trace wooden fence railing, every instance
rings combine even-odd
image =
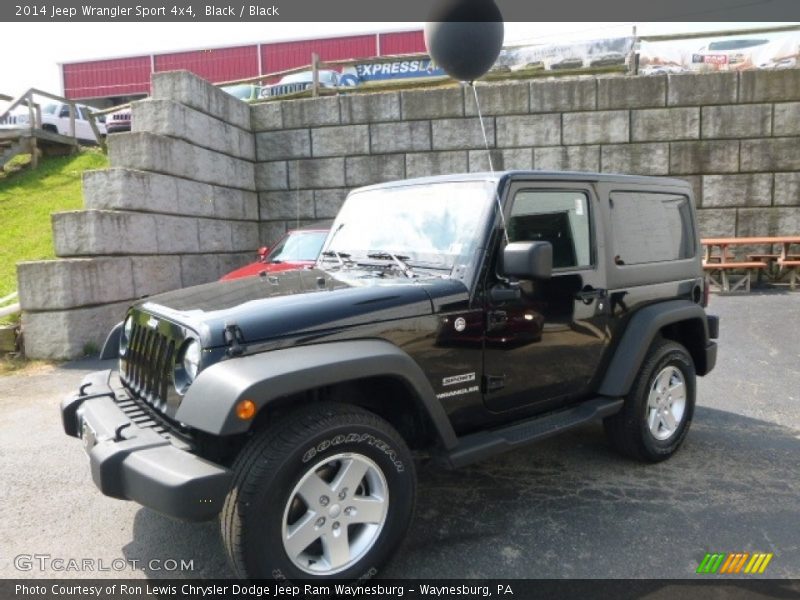
[[[8,305],[7,304],[12,301],[18,298],[18,292],[14,292],[0,299],[0,319],[5,317],[16,313],[20,311],[20,305],[18,302]]]
[[[76,135],[75,122],[77,111],[76,102],[57,95],[34,88],[30,88],[15,99],[5,95],[1,95],[0,99],[12,102],[0,115],[0,120],[11,114],[13,110],[23,105],[27,106],[29,115],[28,126],[30,131],[42,128],[41,105],[34,99],[37,95],[69,106],[69,125],[67,137],[72,137],[77,144],[78,139]],[[97,126],[96,117],[94,111],[83,111],[98,143],[105,151],[105,141]]]

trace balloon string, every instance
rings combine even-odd
[[[482,131],[490,169],[491,173],[494,174],[493,162],[489,147],[488,140],[478,97],[477,89],[473,81],[468,84],[472,87],[475,99],[477,110],[478,115]]]
[[[474,81],[467,84],[472,87],[474,95],[480,124],[485,144],[490,171],[494,176],[494,171],[492,158],[480,105],[476,87]],[[502,225],[505,241],[507,245],[509,242],[508,230],[502,205],[497,188],[495,186],[495,198]]]
[[[299,188],[300,172],[299,167],[299,163],[296,159],[295,164],[296,177],[295,188],[296,216],[296,229],[300,229],[300,203]]]

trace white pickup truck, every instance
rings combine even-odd
[[[71,135],[70,128],[70,109],[67,103],[54,102],[42,106],[41,115],[41,126],[43,130],[67,136]],[[91,143],[98,143],[88,119],[88,115],[91,110],[88,106],[77,104],[75,118],[75,136],[80,142]],[[14,114],[14,122],[8,124],[9,126],[24,127],[29,127],[29,117],[27,113]],[[99,133],[102,137],[106,135],[105,115],[97,117],[96,122]]]

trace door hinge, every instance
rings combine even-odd
[[[508,315],[506,311],[502,310],[496,310],[494,311],[489,311],[487,314],[487,330],[491,331],[502,328],[507,324],[508,320]]]

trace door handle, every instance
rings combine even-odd
[[[604,298],[606,294],[606,290],[602,289],[597,289],[590,286],[586,286],[580,291],[576,293],[576,298],[580,300],[585,304],[591,304],[595,299]]]

